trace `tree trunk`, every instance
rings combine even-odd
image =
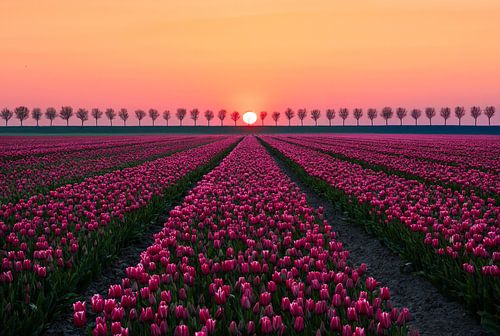
[[[386,119],[386,126],[388,126],[388,119]]]
[[[83,119],[81,122],[81,126],[83,127]]]
[[[331,119],[329,119],[329,125],[331,128]]]
[[[343,126],[345,126],[345,119],[343,119]]]
[[[36,122],[37,120],[37,128],[39,125],[39,120],[37,118]]]
[[[477,126],[477,118],[475,118],[475,126]]]
[[[371,126],[373,126],[373,119],[371,119]]]
[[[359,119],[357,119],[357,126],[359,126]]]
[[[491,126],[491,118],[488,118],[488,126]]]
[[[50,123],[51,128],[53,125],[53,120],[51,118]]]
[[[290,122],[291,124],[291,119],[289,119],[289,126],[291,126],[291,125]]]
[[[303,119],[301,119],[301,126],[303,126]]]
[[[461,118],[459,118],[459,126],[461,126]]]
[[[182,119],[180,119],[180,126],[182,126]]]
[[[400,126],[402,126],[402,118],[400,118]]]
[[[444,124],[446,127],[447,123],[447,119],[444,119]]]
[[[23,121],[24,120],[20,119],[21,127],[23,126]]]
[[[69,125],[69,119],[66,119],[67,123],[67,128]]]

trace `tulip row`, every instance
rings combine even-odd
[[[298,172],[303,179],[349,211],[370,231],[399,252],[407,259],[413,261],[417,267],[426,271],[429,277],[448,289],[465,301],[470,309],[476,311],[486,310],[494,315],[498,313],[500,263],[500,207],[479,198],[438,186],[427,186],[413,180],[406,180],[400,177],[370,170],[353,163],[340,160],[320,152],[264,136],[263,139],[273,151]]]
[[[327,135],[316,135],[302,136],[302,139],[320,138],[324,141],[334,142],[339,141],[352,148],[368,150],[376,152],[418,159],[423,161],[438,162],[449,165],[462,167],[463,169],[472,168],[488,172],[496,173],[500,173],[500,145],[499,138],[494,136],[440,135],[406,135],[403,137],[400,135],[361,134],[351,135],[335,135],[334,137]]]
[[[32,156],[14,160],[6,160],[0,163],[0,203],[14,202],[22,198],[27,197],[35,193],[45,193],[58,186],[81,181],[86,177],[102,174],[106,172],[140,164],[175,152],[216,140],[217,137],[157,137],[152,138],[153,142],[135,143],[111,147],[106,143],[100,143],[102,148],[83,149],[76,151],[67,151],[72,147],[72,143],[68,141],[67,146],[60,147],[60,150],[46,155]],[[109,141],[115,145],[114,136]]]
[[[292,143],[305,146],[331,154],[339,158],[353,161],[373,168],[377,167],[389,173],[393,173],[401,175],[408,178],[416,178],[425,182],[442,184],[444,186],[452,186],[456,189],[475,189],[487,196],[494,197],[500,193],[500,174],[493,172],[486,172],[473,168],[466,168],[442,163],[434,161],[424,161],[420,158],[410,157],[396,154],[397,152],[386,149],[382,152],[377,150],[382,144],[374,145],[374,148],[360,148],[345,142],[341,139],[322,137],[308,137],[306,142],[303,138],[289,137],[280,137],[278,138]],[[500,159],[498,159],[498,164],[500,167]]]
[[[4,252],[0,275],[0,326],[17,334],[28,334],[43,327],[43,322],[47,322],[54,308],[63,298],[60,294],[90,280],[104,264],[108,262],[124,243],[143,229],[159,211],[165,208],[167,203],[188,188],[192,181],[217,163],[236,143],[237,137],[225,137],[218,141],[181,152],[137,166],[86,179],[80,183],[57,188],[44,195],[35,195],[26,202],[22,201],[14,205],[2,205],[0,213],[0,248]]]
[[[88,318],[93,335],[233,335],[279,334],[298,335],[408,335],[409,310],[392,307],[390,290],[366,274],[366,264],[355,267],[349,265],[347,252],[336,238],[336,234],[324,218],[322,209],[315,209],[307,204],[305,195],[281,170],[264,148],[254,137],[247,137],[214,170],[207,174],[185,198],[182,204],[171,210],[163,230],[154,236],[154,243],[141,253],[139,264],[126,268],[126,276],[119,284],[111,285],[106,298],[97,293],[86,301],[74,302],[73,309],[75,326],[86,326]],[[417,336],[417,330],[409,333]]]

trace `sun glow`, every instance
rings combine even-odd
[[[248,111],[243,114],[243,120],[246,124],[250,125],[254,124],[257,120],[257,116],[256,113],[252,112],[253,111]]]

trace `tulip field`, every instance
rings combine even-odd
[[[420,331],[405,296],[374,276],[369,262],[354,263],[337,230],[337,220],[325,215],[323,206],[314,206],[300,184],[309,187],[317,196],[385,246],[412,265],[414,276],[422,277],[449,299],[460,303],[476,323],[494,334],[500,331],[500,137],[416,135],[267,135],[251,136],[227,135],[157,135],[76,137],[0,137],[0,335],[53,335],[46,330],[56,320],[68,316],[72,335],[342,335],[420,335]],[[120,267],[124,277],[106,285],[106,290],[89,294],[85,290],[120,254],[121,249],[143,236],[153,220],[162,228],[151,234],[150,245]],[[423,334],[444,335],[439,328]]]

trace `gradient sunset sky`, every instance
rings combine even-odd
[[[311,109],[398,106],[414,108],[466,105],[498,105],[500,94],[500,1],[496,0],[363,0],[344,1],[322,0],[98,0],[73,1],[63,0],[0,0],[0,108],[21,105],[36,107],[60,106],[113,108],[174,110],[178,107],[208,109],[283,111],[286,107]],[[491,123],[500,124],[499,111]],[[463,123],[472,123],[468,111]],[[479,124],[487,124],[487,118],[482,115]],[[442,119],[437,115],[434,122],[441,125]],[[420,124],[428,121],[422,116]],[[453,116],[450,124],[457,124]]]

